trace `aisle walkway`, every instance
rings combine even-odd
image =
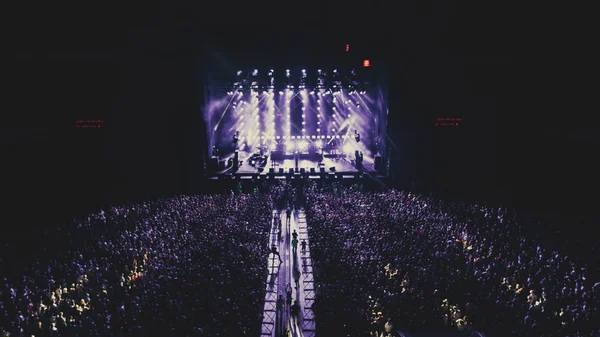
[[[294,298],[298,300],[300,307],[301,318],[295,329],[300,332],[297,336],[311,337],[315,337],[315,317],[312,308],[315,296],[315,289],[314,278],[310,253],[310,246],[306,221],[305,211],[301,210],[294,214],[291,226],[291,233],[296,230],[298,234],[298,252],[296,255],[292,254],[292,261],[291,265],[299,267],[301,275],[298,290],[294,289]],[[306,241],[306,246],[305,250],[302,249],[302,241]]]
[[[293,212],[289,224],[286,220],[286,212],[273,211],[273,219],[270,236],[270,246],[275,244],[282,260],[281,264],[276,254],[270,254],[268,258],[269,276],[268,274],[261,333],[260,337],[277,337],[281,336],[306,337],[315,337],[315,321],[312,306],[314,302],[315,291],[306,221],[304,211]],[[289,308],[297,299],[300,309],[299,320],[292,319]],[[292,244],[294,230],[298,240],[296,253],[293,251]],[[287,291],[291,293],[292,300],[288,301]],[[277,304],[279,296],[283,299],[283,303]],[[302,250],[302,241],[306,242],[306,248]],[[281,218],[281,227],[277,220]]]
[[[267,263],[269,272],[267,276],[267,287],[265,295],[265,299],[263,313],[263,318],[260,337],[275,337],[280,324],[277,318],[284,318],[277,315],[277,303],[278,295],[284,291],[284,288],[280,288],[280,279],[279,275],[283,265],[275,254],[269,254]],[[272,223],[270,234],[269,247],[276,246],[281,255],[282,231],[282,229],[277,220],[280,215],[278,211],[273,210]]]

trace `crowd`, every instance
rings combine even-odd
[[[226,194],[182,196],[108,209],[60,228],[56,234],[57,241],[38,243],[43,245],[58,246],[59,253],[39,256],[30,264],[7,257],[0,260],[3,270],[13,270],[0,277],[0,331],[3,336],[197,336],[257,336],[260,332],[266,276],[266,259],[269,253],[268,240],[272,202],[266,194],[246,194],[238,195]]]
[[[594,256],[571,256],[558,243],[548,244],[542,239],[544,235],[531,235],[515,212],[474,203],[444,202],[432,198],[394,190],[382,192],[361,192],[357,189],[337,186],[326,189],[308,189],[306,211],[315,278],[318,289],[314,308],[317,319],[317,334],[328,336],[385,336],[393,329],[415,330],[460,331],[478,330],[490,336],[597,336],[600,331],[599,317],[600,281]]]
[[[254,186],[244,194],[240,185],[231,193],[174,197],[111,208],[59,228],[51,240],[37,244],[55,249],[58,253],[36,254],[30,264],[9,255],[0,259],[0,270],[11,270],[0,275],[0,332],[6,336],[259,336],[269,253],[268,236],[273,208],[305,207],[309,228],[310,249],[317,287],[314,307],[318,336],[386,336],[394,330],[481,331],[490,336],[592,336],[599,331],[600,283],[595,255],[583,256],[571,254],[556,242],[549,243],[527,227],[515,212],[474,203],[444,202],[433,198],[395,190],[364,192],[362,187],[325,183],[321,186],[280,182]]]

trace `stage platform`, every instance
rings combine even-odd
[[[208,175],[209,179],[217,179],[227,177],[241,179],[265,178],[284,179],[291,175],[295,177],[303,176],[312,179],[318,179],[327,178],[333,176],[337,178],[346,179],[355,178],[366,175],[381,178],[386,177],[375,170],[373,159],[369,158],[364,158],[363,164],[361,170],[355,167],[354,162],[342,156],[332,158],[324,157],[321,163],[314,160],[304,159],[299,159],[298,164],[298,169],[295,168],[295,160],[291,159],[273,160],[268,156],[266,162],[260,171],[258,164],[252,165],[250,162],[251,154],[240,154],[241,164],[236,171],[231,167],[225,169]],[[290,173],[290,168],[294,173]]]

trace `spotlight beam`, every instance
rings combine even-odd
[[[232,103],[232,102],[236,95],[234,94],[229,101],[222,114],[215,126],[214,129],[214,131],[216,131],[220,123],[227,112]]]
[[[373,115],[373,114],[366,103],[364,101],[360,95],[361,94],[356,95],[358,96],[361,102],[365,107],[371,116]]]

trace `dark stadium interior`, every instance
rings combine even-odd
[[[0,258],[12,255],[24,260],[59,248],[49,244],[58,223],[117,205],[179,195],[222,191],[230,186],[220,181],[206,181],[205,170],[208,149],[206,126],[202,116],[206,73],[215,68],[226,69],[304,66],[308,68],[335,67],[340,61],[359,64],[366,58],[384,71],[388,79],[388,146],[391,150],[388,186],[450,201],[460,200],[507,207],[537,219],[528,230],[551,240],[567,240],[574,254],[591,254],[598,222],[597,203],[600,140],[592,105],[586,106],[592,89],[585,87],[588,54],[576,34],[558,34],[561,29],[534,23],[508,9],[479,8],[470,10],[446,4],[437,9],[410,8],[416,15],[402,14],[401,24],[329,30],[315,24],[306,29],[262,26],[246,30],[247,25],[203,25],[157,14],[136,24],[124,24],[104,29],[89,23],[81,28],[38,24],[18,32],[10,41],[0,64],[3,86],[1,140],[2,148],[4,225],[0,233]],[[461,118],[459,127],[434,127],[438,118]],[[100,128],[76,128],[77,121],[98,120]],[[343,55],[346,43],[352,47],[353,56]],[[176,5],[165,5],[170,14]],[[489,15],[470,15],[479,10]],[[509,16],[515,25],[506,25]]]

